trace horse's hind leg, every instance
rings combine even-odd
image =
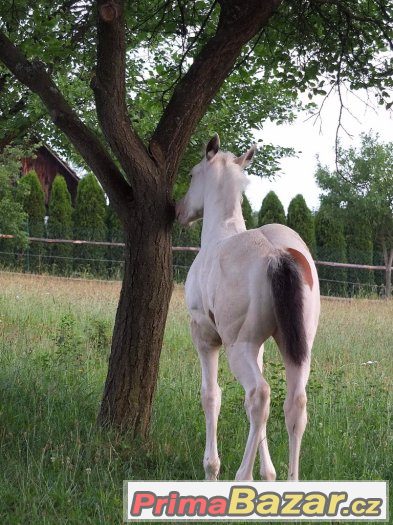
[[[287,396],[284,404],[284,408],[286,424],[289,437],[289,463],[288,480],[298,481],[299,476],[299,460],[302,437],[307,423],[307,403],[306,386],[309,374],[309,361],[306,361],[299,367],[290,362],[285,362],[287,383]]]
[[[218,368],[219,347],[210,337],[207,341],[201,337],[202,331],[196,323],[192,323],[192,335],[194,343],[197,349],[201,365],[202,373],[201,400],[205,415],[206,425],[206,443],[203,463],[204,467],[206,480],[217,480],[220,467],[220,462],[217,445],[217,423],[221,405],[221,390],[217,382]]]
[[[227,348],[228,358],[231,370],[242,385],[245,391],[246,396],[245,401],[245,407],[250,424],[250,428],[246,446],[242,462],[236,474],[236,480],[253,480],[253,468],[258,447],[261,443],[261,436],[265,428],[269,413],[270,393],[270,389],[268,384],[264,379],[261,373],[258,363],[259,346],[251,343],[237,343]],[[262,451],[266,450],[263,446]]]
[[[263,480],[272,481],[276,480],[276,472],[273,464],[271,458],[268,447],[266,425],[267,427],[267,421],[264,421],[262,427],[261,434],[261,438],[259,446],[260,464],[260,475]],[[264,346],[262,345],[259,351],[257,362],[262,375],[263,372],[263,358]]]
[[[286,355],[283,347],[280,343],[279,338],[275,338],[283,355],[285,364],[287,385],[287,394],[284,405],[285,420],[289,438],[289,459],[288,480],[296,482],[299,478],[299,460],[302,437],[307,424],[307,402],[306,387],[309,375],[310,367],[310,352],[304,362],[299,366],[293,363]],[[311,344],[309,348],[311,351]]]

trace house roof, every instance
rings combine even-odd
[[[80,179],[74,170],[49,146],[46,144],[44,144],[39,147],[39,149],[43,149],[52,157],[58,162],[71,178],[73,178],[78,183]]]

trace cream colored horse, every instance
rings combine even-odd
[[[274,481],[276,474],[269,452],[266,434],[266,425],[269,413],[270,389],[262,374],[263,344],[270,336],[274,337],[282,354],[286,369],[287,395],[284,407],[286,423],[289,436],[289,480],[298,480],[300,445],[307,421],[306,404],[306,386],[309,375],[311,350],[319,319],[320,301],[317,272],[308,248],[296,232],[283,225],[271,224],[247,232],[241,209],[241,199],[247,180],[243,170],[251,160],[255,151],[254,147],[237,159],[232,153],[219,151],[219,139],[217,134],[209,142],[204,159],[192,169],[192,178],[188,192],[176,205],[177,219],[185,226],[203,217],[201,249],[189,271],[185,287],[186,301],[191,317],[192,338],[199,354],[202,370],[202,403],[206,420],[206,445],[203,463],[207,480],[216,480],[221,466],[217,448],[217,422],[221,401],[221,391],[217,382],[219,347],[225,346],[231,370],[245,389],[245,406],[250,425],[249,433],[243,459],[236,475],[237,480],[253,480],[253,467],[258,447],[261,461],[260,473],[263,479]]]

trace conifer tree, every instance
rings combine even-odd
[[[71,197],[67,188],[66,182],[63,176],[56,176],[53,182],[51,192],[49,203],[49,215],[47,228],[48,232],[48,237],[54,239],[72,239],[73,231]],[[71,244],[58,244],[49,245],[48,252],[49,265],[55,273],[67,274],[71,272],[72,268],[72,254],[73,250]]]
[[[369,265],[373,265],[373,235],[372,226],[365,215],[360,215],[352,206],[348,206],[345,212],[345,232],[347,247],[347,258],[349,262],[357,264]],[[371,292],[374,284],[374,277],[372,271],[361,269],[348,269],[348,275],[349,285],[351,294],[367,294]]]
[[[73,220],[74,218],[74,236],[76,239],[97,241],[105,241],[107,237],[106,216],[106,202],[104,193],[96,178],[91,174],[89,174],[79,181]],[[74,247],[75,263],[75,268],[81,272],[87,272],[102,276],[105,272],[105,267],[106,247],[90,245],[82,245]]]
[[[34,171],[31,171],[22,178],[20,182],[21,186],[26,185],[28,189],[23,199],[23,207],[28,216],[28,225],[29,235],[33,237],[43,237],[45,229],[45,223],[44,223],[46,211],[44,193],[37,175]]]
[[[334,203],[345,211],[345,232],[347,240],[348,262],[370,265],[372,261],[378,265],[382,262],[386,269],[383,276],[379,273],[366,270],[352,269],[348,272],[353,290],[360,290],[364,293],[374,292],[379,285],[378,292],[390,297],[391,293],[391,267],[393,263],[393,216],[392,212],[393,192],[392,178],[393,150],[393,142],[385,143],[380,141],[378,135],[371,132],[367,134],[362,134],[360,147],[346,149],[339,147],[338,154],[338,169],[332,172],[326,167],[319,165],[315,175],[318,183],[329,202]],[[370,254],[374,243],[374,255]]]
[[[18,184],[20,164],[20,158],[30,152],[23,147],[9,146],[0,151],[0,233],[14,236],[10,239],[4,239],[0,238],[0,267],[15,268],[18,263],[18,254],[28,246],[27,220],[27,215],[24,210],[23,205],[24,195],[28,193],[29,189]]]
[[[107,266],[108,272],[108,276],[113,279],[114,278],[119,279],[122,277],[124,268],[124,248],[120,247],[115,247],[109,246],[106,252],[106,258],[108,261]],[[112,207],[108,204],[106,216],[107,236],[107,241],[114,243],[124,243],[124,230],[118,217]]]
[[[270,191],[265,197],[262,203],[261,208],[258,215],[258,227],[268,224],[277,223],[282,224],[286,224],[286,220],[284,208],[280,200],[274,191]]]
[[[291,200],[288,208],[287,225],[298,233],[310,250],[313,255],[315,254],[315,234],[314,219],[311,212],[306,203],[304,198],[300,193]]]
[[[177,247],[185,246],[192,247],[199,247],[201,242],[202,221],[197,221],[190,227],[182,227],[179,222],[174,223],[172,233],[172,246]],[[184,282],[187,276],[188,271],[198,252],[173,251],[173,264],[174,278],[176,282]]]
[[[334,208],[322,203],[320,208],[315,217],[316,251],[318,259],[322,261],[341,262],[346,262],[346,242],[344,232],[344,227],[341,215],[341,210]],[[346,284],[347,278],[347,270],[344,268],[335,268],[319,266],[318,273],[320,280],[320,287],[322,295],[332,295],[345,296],[347,292]]]
[[[245,222],[245,223],[247,230],[255,227],[254,223],[254,219],[252,209],[249,201],[245,194],[243,194],[242,207],[242,211]]]
[[[45,220],[46,210],[44,193],[36,172],[31,171],[20,180],[20,186],[26,190],[20,193],[23,195],[23,208],[27,216],[27,228],[29,236],[41,238],[45,237]],[[45,253],[45,244],[33,240],[26,251],[25,262],[26,269],[36,272],[40,272],[43,268],[43,257]]]

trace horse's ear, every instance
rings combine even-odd
[[[242,168],[244,168],[248,166],[252,160],[254,155],[257,150],[257,147],[255,143],[248,151],[241,156],[234,159],[234,162],[240,166]]]
[[[207,145],[206,148],[206,156],[207,160],[211,160],[217,153],[220,147],[220,142],[219,135],[216,133],[210,140]]]

